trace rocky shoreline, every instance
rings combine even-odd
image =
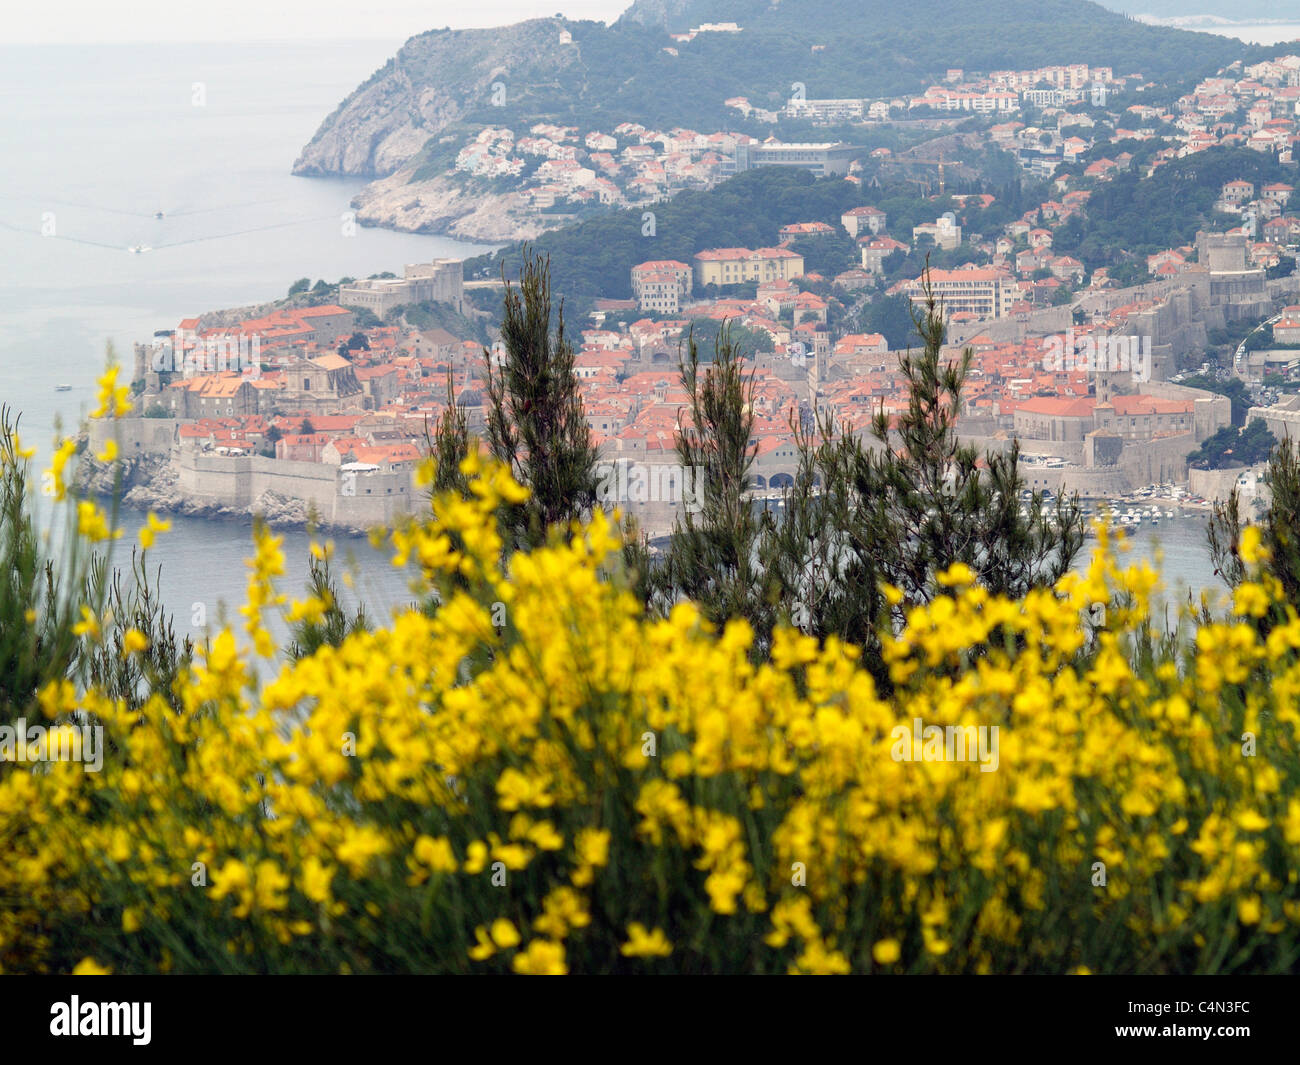
[[[109,498],[121,490],[121,505],[142,513],[152,510],[159,514],[218,521],[247,521],[260,517],[272,529],[314,529],[355,536],[363,536],[370,532],[367,528],[329,522],[311,512],[308,502],[270,491],[263,492],[250,506],[240,508],[192,498],[182,491],[176,469],[166,457],[146,456],[105,464],[84,451],[78,464],[75,487],[80,494]],[[120,488],[117,479],[119,468],[121,472]]]
[[[561,223],[547,224],[532,211],[520,211],[518,193],[470,191],[458,180],[447,176],[416,182],[410,181],[413,172],[409,168],[371,183],[351,201],[361,225],[425,234],[442,235],[469,242],[502,243],[532,239]]]

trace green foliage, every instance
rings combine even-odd
[[[1054,231],[1053,250],[1079,258],[1089,270],[1194,242],[1197,229],[1225,229],[1230,219],[1211,210],[1224,184],[1239,177],[1259,185],[1285,180],[1286,172],[1272,155],[1242,148],[1214,148],[1163,164],[1147,179],[1141,178],[1140,162],[1154,150],[1154,146],[1131,141],[1137,150],[1133,167],[1096,186],[1082,216],[1074,215]],[[1119,146],[1106,145],[1103,153],[1113,158]]]
[[[713,361],[702,367],[695,337],[689,337],[680,367],[682,381],[690,401],[689,421],[678,435],[677,451],[682,470],[691,471],[699,515],[686,506],[673,535],[666,560],[664,585],[669,602],[683,596],[697,602],[715,625],[740,616],[749,620],[760,634],[770,632],[772,622],[757,550],[762,525],[747,496],[756,446],[753,440],[753,375],[744,371],[740,350],[725,330],[715,338]]]
[[[1226,426],[1204,441],[1199,448],[1188,456],[1188,463],[1204,468],[1217,469],[1253,465],[1267,460],[1278,441],[1262,419],[1255,418],[1243,429]]]
[[[1266,570],[1281,583],[1281,601],[1290,604],[1300,601],[1300,451],[1288,436],[1272,451],[1265,477],[1269,490],[1269,503],[1260,521],[1261,544],[1267,552]],[[1242,530],[1240,493],[1235,485],[1225,502],[1217,502],[1206,532],[1216,573],[1234,589],[1246,579],[1247,569],[1240,552]]]
[[[643,208],[622,209],[540,236],[532,246],[553,258],[554,284],[570,299],[599,296],[631,297],[630,270],[635,264],[651,259],[670,259],[692,264],[695,252],[712,247],[763,247],[777,244],[779,228],[793,222],[823,222],[837,229],[837,235],[800,241],[800,248],[813,250],[813,266],[830,275],[857,264],[855,247],[841,228],[840,217],[848,209],[872,202],[890,212],[889,226],[907,225],[910,216],[931,222],[944,205],[922,201],[908,186],[889,186],[889,199],[880,199],[880,190],[863,190],[836,177],[817,178],[805,170],[764,167],[745,172],[707,191],[688,190],[650,208],[655,216],[654,236],[643,236]],[[466,278],[487,276],[504,259],[508,265],[523,247],[517,244],[497,254],[466,261]],[[737,286],[722,291],[731,296]]]
[[[695,321],[690,328],[693,341],[703,353],[702,361],[709,362],[724,333],[734,349],[748,353],[773,353],[775,345],[770,334],[761,329],[751,329],[729,321],[725,323],[716,319],[703,318]]]
[[[434,476],[429,492],[431,500],[441,494],[451,491],[465,499],[470,491],[468,478],[460,467],[470,452],[471,445],[465,408],[456,402],[452,371],[448,368],[446,382],[448,402],[431,437],[426,429],[427,451],[435,460]]]
[[[1028,494],[1018,471],[1018,449],[982,455],[957,439],[961,392],[974,354],[968,348],[957,362],[942,362],[944,324],[935,298],[912,323],[923,344],[920,353],[900,356],[900,368],[909,382],[909,407],[894,423],[879,414],[867,440],[835,424],[831,417],[791,416],[799,457],[798,470],[777,511],[758,510],[746,496],[756,449],[752,437],[752,383],[729,336],[719,338],[713,365],[703,369],[693,341],[682,364],[682,381],[691,401],[690,416],[678,439],[679,462],[698,471],[699,517],[686,510],[674,532],[662,568],[650,579],[649,605],[661,608],[683,597],[698,601],[713,623],[743,617],[754,629],[756,654],[767,648],[775,622],[784,619],[819,639],[835,635],[862,649],[864,663],[884,686],[889,678],[880,654],[880,634],[901,623],[910,607],[925,605],[944,592],[937,576],[962,562],[989,592],[1015,597],[1052,585],[1068,571],[1084,542],[1084,523],[1077,497],[1057,499],[1055,511],[1045,513],[1041,494]]]
[[[49,683],[66,680],[91,685],[135,708],[153,691],[175,704],[175,680],[192,657],[192,642],[176,637],[171,617],[161,608],[156,579],[151,584],[143,552],[133,552],[128,575],[112,567],[109,554],[97,554],[76,528],[76,507],[64,508],[69,517],[58,556],[50,553],[49,542],[37,531],[35,498],[27,461],[19,453],[16,419],[7,407],[0,407],[0,590],[0,725],[20,716],[41,716],[35,697]],[[75,628],[85,620],[83,608],[104,625],[103,642],[85,639]],[[126,654],[126,635],[133,628],[148,640],[145,649]]]
[[[368,631],[370,627],[364,606],[359,606],[354,614],[350,615],[340,606],[337,583],[328,554],[313,552],[309,557],[309,570],[307,585],[309,600],[319,601],[323,606],[320,616],[303,618],[293,623],[286,653],[292,661],[310,657],[323,646],[339,647],[352,633]]]
[[[95,556],[89,576],[90,599],[104,602],[107,614],[112,620],[103,642],[84,644],[83,656],[89,676],[101,691],[138,709],[152,692],[161,694],[174,709],[180,709],[177,680],[193,658],[194,644],[189,637],[177,638],[172,616],[163,609],[159,593],[161,566],[157,569],[151,582],[146,563],[146,552],[133,550],[130,567],[125,576],[121,569],[109,567],[107,556]],[[144,635],[149,643],[143,650],[128,654],[125,640],[130,629]]]
[[[304,277],[292,283],[288,291],[288,296],[292,297],[308,291],[311,286],[311,279]]]
[[[1018,450],[983,454],[959,442],[956,425],[961,413],[961,393],[974,354],[968,347],[958,362],[941,362],[944,329],[942,312],[927,287],[927,303],[915,323],[924,345],[920,352],[901,355],[900,368],[910,385],[909,406],[893,427],[882,412],[871,429],[877,448],[873,454],[861,449],[853,456],[854,480],[866,513],[860,542],[869,545],[885,579],[902,593],[904,606],[928,602],[938,593],[935,576],[957,563],[966,563],[991,592],[1019,598],[1032,588],[1050,586],[1065,573],[1083,544],[1084,527],[1077,499],[1059,500],[1054,515],[1042,516],[1042,500],[1036,497],[1022,510],[1024,483],[1017,471]]]
[[[820,273],[828,279],[860,263],[856,241],[835,220],[835,233],[819,236],[806,237],[791,242],[789,249],[803,256],[805,272]]]
[[[863,333],[877,333],[883,335],[890,350],[902,350],[917,345],[920,339],[909,299],[901,295],[878,295],[864,306],[855,321],[853,331]]]
[[[424,301],[419,303],[403,305],[393,308],[386,316],[386,324],[404,323],[422,331],[440,328],[458,338],[476,341],[485,345],[489,338],[484,322],[481,318],[467,316],[459,312],[449,303],[434,301]]]
[[[704,21],[735,21],[745,28],[741,34],[706,33],[679,45],[666,38],[661,7],[639,13],[636,5],[610,28],[596,22],[564,22],[577,44],[576,55],[530,66],[526,57],[513,65],[506,107],[491,107],[488,99],[477,101],[465,121],[494,122],[498,113],[615,123],[614,115],[662,127],[723,128],[724,119],[734,126],[737,116],[721,106],[726,98],[744,94],[757,106],[777,108],[789,98],[791,82],[803,82],[810,97],[881,97],[922,90],[959,58],[969,70],[1021,69],[1064,61],[1058,42],[1069,41],[1072,61],[1114,66],[1118,72],[1142,71],[1147,77],[1179,76],[1191,69],[1211,73],[1242,56],[1242,44],[1222,38],[1139,24],[1095,5],[1061,0],[1002,0],[998,5],[952,0],[902,7],[884,0],[823,0],[819,4],[773,5],[767,0],[701,0],[673,7],[667,28],[683,31]],[[457,70],[454,36],[439,55],[449,81],[470,71]],[[1262,50],[1245,48],[1248,57]]]
[[[1235,427],[1244,426],[1250,408],[1254,405],[1254,401],[1243,380],[1234,377],[1226,381],[1220,381],[1213,377],[1205,375],[1197,375],[1186,379],[1181,382],[1184,386],[1203,390],[1229,397],[1231,402],[1231,424]]]
[[[531,490],[526,502],[509,507],[505,520],[511,545],[542,544],[555,526],[566,532],[571,524],[589,513],[596,500],[596,454],[574,371],[574,350],[565,332],[562,300],[554,333],[551,328],[551,285],[549,260],[525,248],[517,284],[507,283],[504,298],[504,319],[501,327],[502,365],[485,351],[489,405],[487,423],[489,447],[495,457],[506,464],[515,478]]]
[[[356,326],[361,330],[368,330],[382,326],[384,322],[369,308],[350,306],[346,308],[352,311]]]
[[[794,221],[821,221],[839,228],[842,211],[863,204],[862,192],[838,178],[817,179],[805,170],[758,167],[706,191],[689,190],[651,207],[655,217],[654,236],[643,236],[643,208],[622,209],[540,236],[532,245],[541,254],[549,255],[554,265],[553,284],[569,298],[603,296],[626,298],[631,297],[630,270],[637,263],[651,259],[670,259],[692,264],[696,251],[712,247],[761,247],[775,245],[780,227]],[[498,267],[486,256],[466,261],[467,279]],[[507,264],[513,264],[523,247],[517,244],[498,253]]]
[[[79,595],[89,575],[92,558],[84,542],[73,534],[57,569],[33,522],[35,492],[28,476],[28,463],[19,456],[18,421],[7,405],[0,407],[0,724],[7,724],[33,706],[36,694],[46,683],[68,676],[78,661],[80,641],[72,629],[79,620]]]

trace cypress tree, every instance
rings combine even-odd
[[[746,617],[760,634],[770,629],[770,607],[759,557],[760,521],[747,494],[752,484],[751,470],[757,449],[753,438],[753,374],[744,372],[741,354],[725,326],[716,337],[713,362],[702,368],[694,335],[688,337],[685,355],[679,363],[682,382],[689,398],[688,421],[679,428],[676,451],[685,476],[692,476],[699,513],[685,507],[672,537],[665,568],[669,601],[684,597],[696,601],[712,623],[719,624],[731,618]]]
[[[544,543],[548,530],[558,526],[567,531],[571,523],[590,514],[596,498],[596,449],[592,444],[574,371],[574,351],[565,333],[562,299],[558,307],[556,328],[551,330],[550,258],[539,258],[525,248],[517,285],[505,280],[504,311],[499,359],[485,349],[489,406],[487,421],[488,442],[494,457],[507,464],[515,478],[532,490],[527,502],[507,508],[506,527],[515,546]]]

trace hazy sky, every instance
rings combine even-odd
[[[449,26],[456,28],[501,25],[562,12],[566,18],[611,21],[630,5],[631,0],[481,0],[469,4],[444,0],[383,0],[376,5],[350,0],[176,0],[42,0],[32,3],[10,5],[0,23],[0,43],[66,42],[73,43],[145,41],[209,41],[370,38],[402,40],[422,31]]]

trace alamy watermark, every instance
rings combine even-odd
[[[1051,335],[1043,338],[1043,369],[1049,372],[1060,372],[1131,373],[1135,382],[1142,383],[1150,381],[1153,366],[1151,337],[1100,335],[1087,334],[1078,338],[1071,328],[1064,334]]]
[[[98,772],[102,769],[104,756],[103,726],[62,724],[47,727],[39,725],[27,726],[25,717],[18,717],[12,725],[0,725],[0,762],[26,763],[64,761],[83,763],[86,772]]]
[[[249,378],[260,377],[260,335],[224,334],[192,341],[161,339],[154,342],[151,353],[150,370],[157,372],[209,373],[220,372],[238,372]]]
[[[920,717],[913,719],[912,729],[905,725],[897,725],[890,731],[894,742],[890,755],[897,762],[925,761],[942,762],[966,761],[979,762],[981,772],[997,771],[999,763],[998,745],[999,726],[924,725]]]
[[[686,510],[693,514],[700,513],[703,503],[703,470],[699,467],[689,467],[676,464],[648,463],[619,459],[613,462],[598,465],[595,470],[599,481],[596,494],[599,502],[610,506],[622,503],[642,503],[659,502],[684,505]]]

